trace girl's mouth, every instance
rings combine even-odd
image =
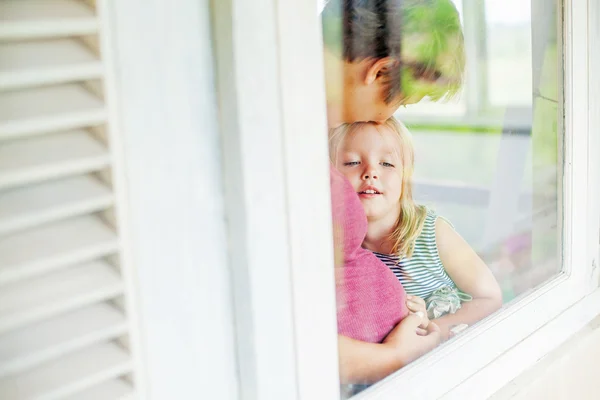
[[[363,190],[359,192],[358,193],[359,197],[362,198],[373,198],[378,196],[382,194],[382,193],[375,189],[371,188]]]

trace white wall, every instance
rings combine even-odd
[[[180,0],[176,6],[160,0],[113,1],[113,16],[116,41],[115,60],[119,91],[118,104],[125,159],[124,172],[128,181],[129,208],[132,230],[132,256],[137,272],[139,305],[149,400],[176,399],[238,399],[233,323],[232,295],[228,265],[220,137],[218,127],[208,0]]]

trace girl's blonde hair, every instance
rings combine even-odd
[[[415,204],[412,195],[412,178],[414,167],[414,148],[410,132],[404,125],[393,117],[392,117],[380,125],[368,122],[358,122],[350,124],[345,124],[329,131],[329,150],[331,162],[335,165],[339,147],[345,138],[366,125],[384,126],[397,134],[403,173],[402,178],[402,187],[400,199],[400,212],[394,229],[389,238],[393,244],[392,252],[402,257],[412,257],[416,240],[423,228],[427,212],[427,207]]]

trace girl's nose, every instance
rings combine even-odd
[[[369,171],[364,174],[363,177],[364,180],[371,179],[378,179],[378,177],[376,171],[372,170],[373,171]]]

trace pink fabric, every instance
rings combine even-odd
[[[359,340],[372,343],[381,342],[397,323],[407,316],[406,294],[401,284],[389,268],[372,253],[361,246],[367,232],[367,220],[360,200],[349,182],[341,173],[331,166],[330,170],[331,182],[332,206],[336,263],[335,273],[336,283],[338,333]]]

